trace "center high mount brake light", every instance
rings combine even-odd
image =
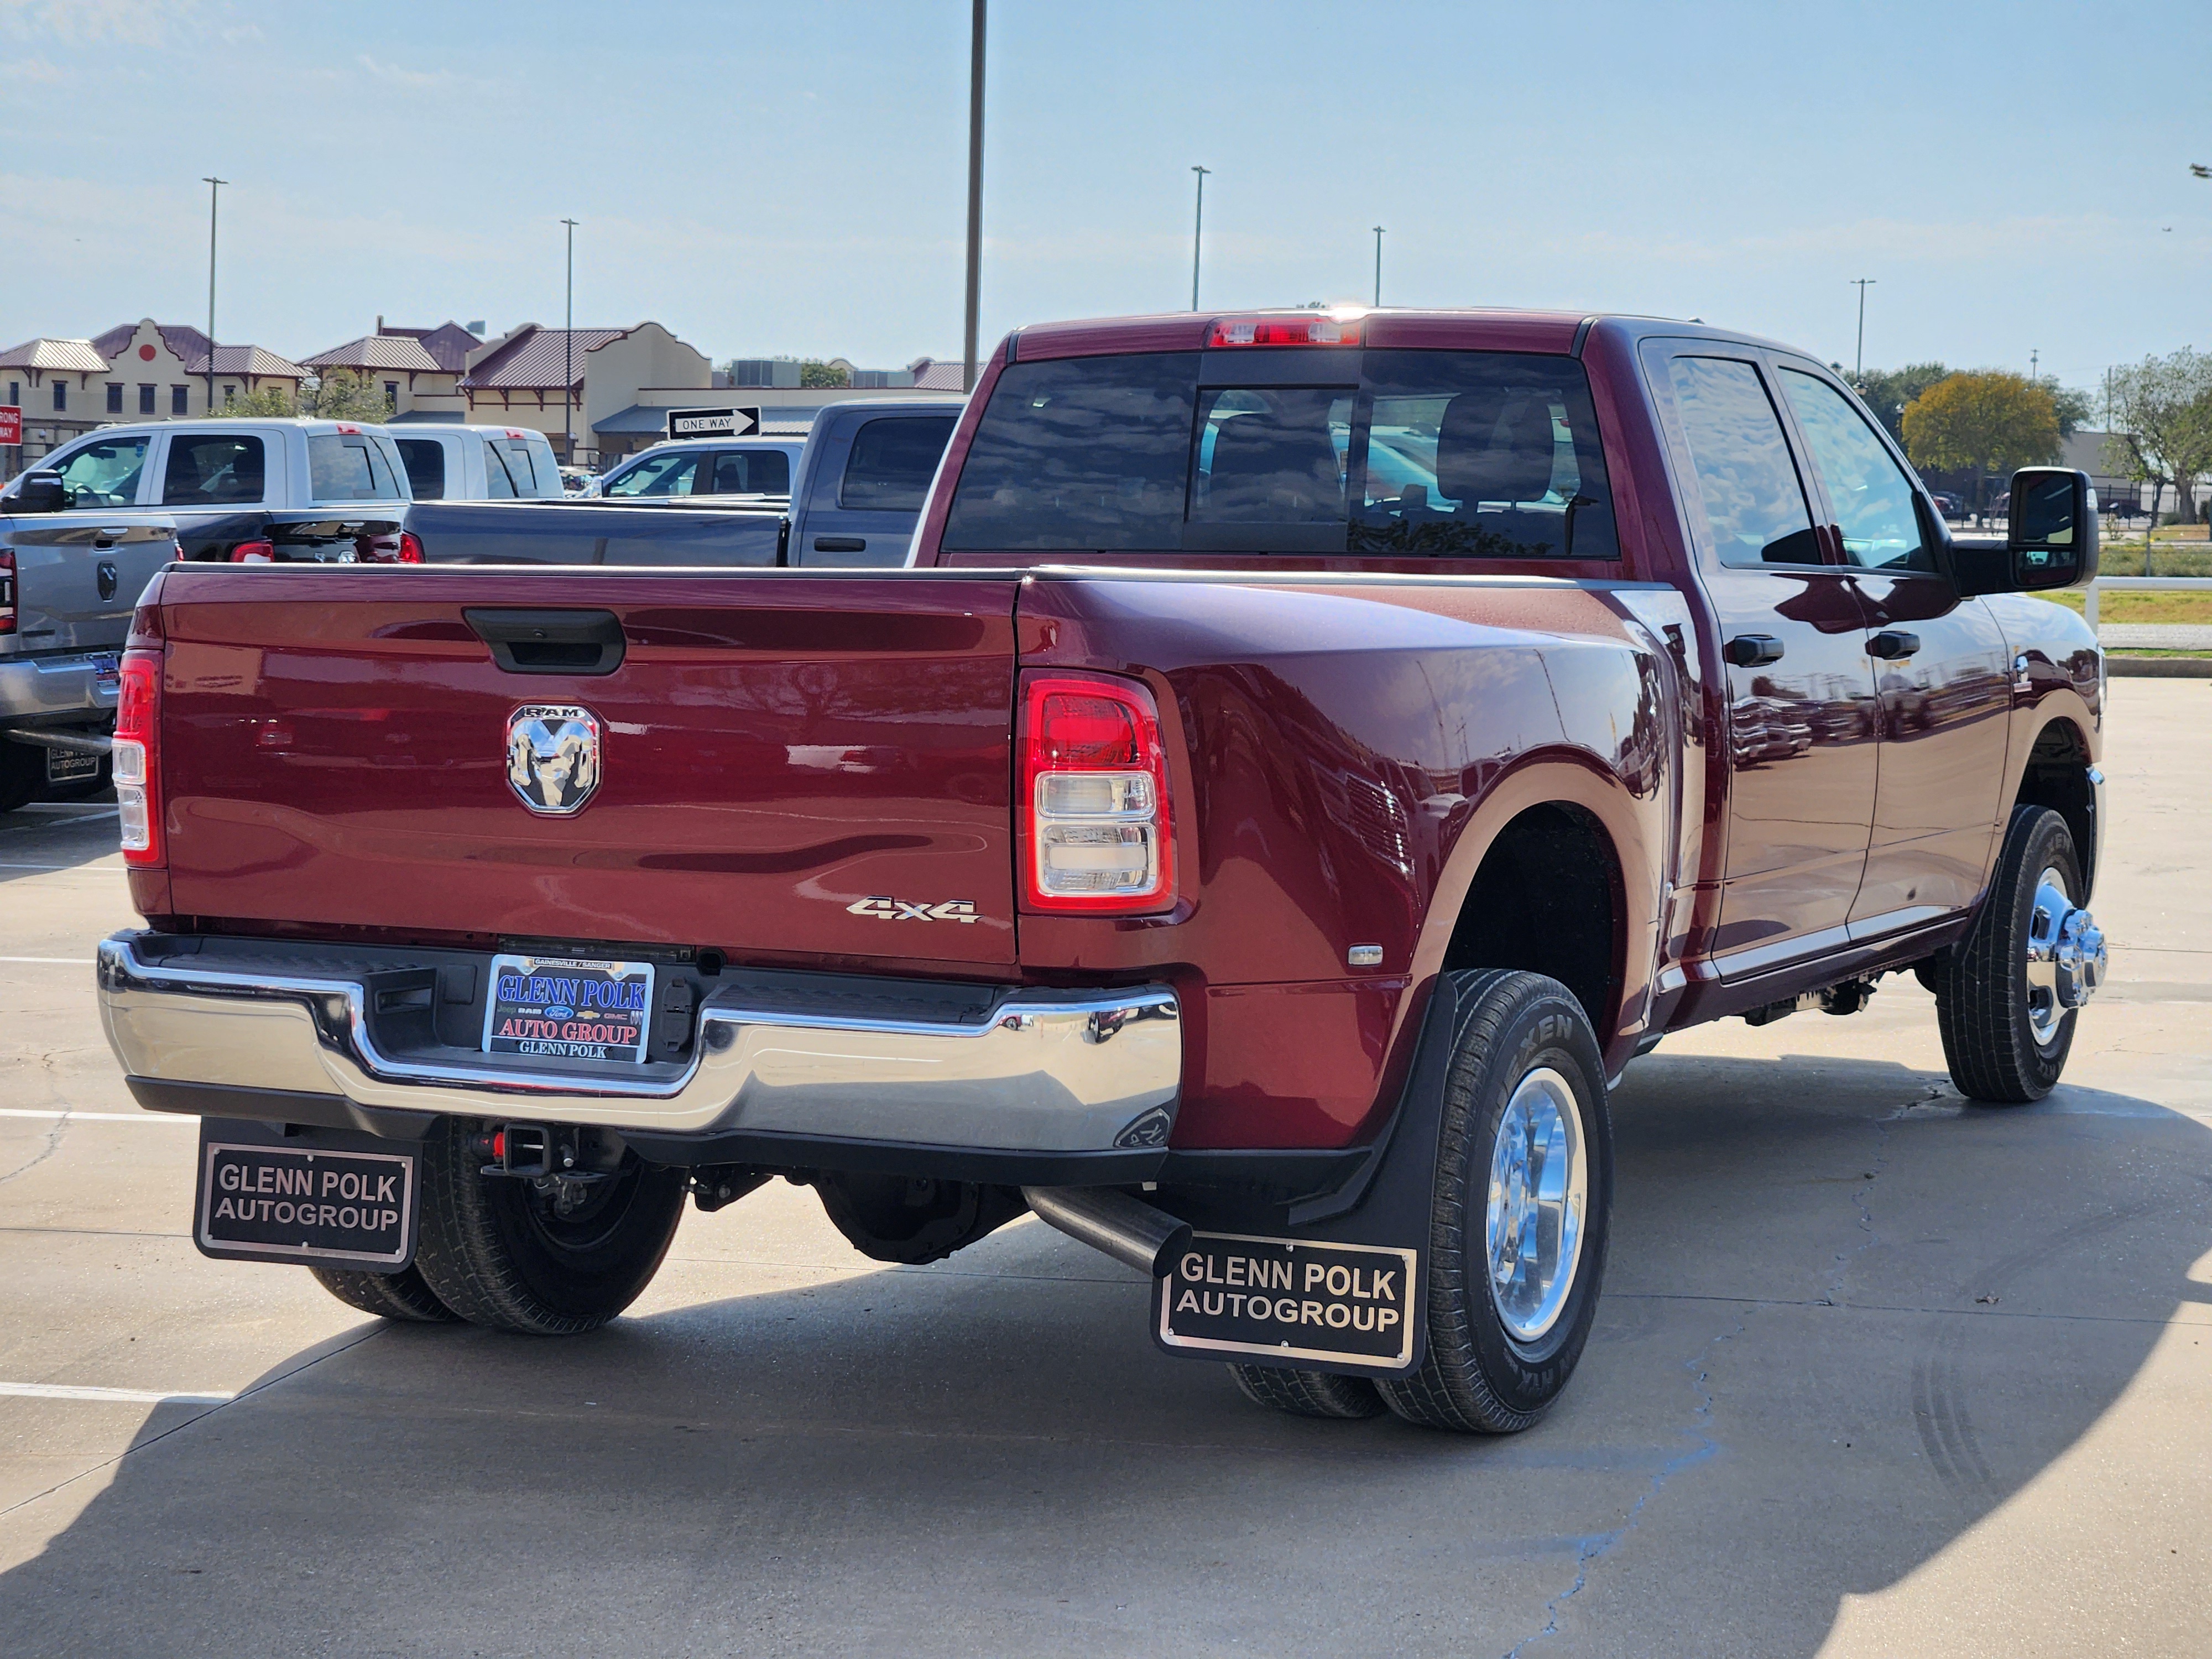
[[[1301,312],[1267,316],[1219,319],[1212,323],[1206,344],[1211,348],[1249,346],[1358,346],[1361,343],[1365,312],[1357,310],[1340,310],[1328,312]]]

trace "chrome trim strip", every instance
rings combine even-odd
[[[1178,1000],[1166,987],[1077,992],[1012,988],[985,1019],[968,1025],[799,1013],[708,1000],[691,1058],[680,1073],[637,1079],[397,1058],[379,1049],[369,1031],[364,985],[348,978],[251,973],[144,961],[127,934],[101,941],[95,969],[104,1028],[127,1073],[138,1078],[334,1095],[373,1108],[670,1130],[751,1129],[1026,1151],[1109,1150],[1138,1117],[1177,1103],[1182,1063]]]

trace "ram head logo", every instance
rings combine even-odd
[[[600,723],[589,709],[575,705],[529,705],[515,709],[507,724],[507,778],[517,796],[532,812],[564,817],[580,811],[596,791],[601,775]]]

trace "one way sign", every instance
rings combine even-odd
[[[668,411],[666,434],[669,439],[745,436],[757,434],[761,429],[761,410],[757,407],[673,410]]]

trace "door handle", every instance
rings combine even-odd
[[[1758,634],[1746,634],[1728,641],[1724,653],[1730,663],[1741,667],[1753,667],[1768,665],[1781,659],[1784,654],[1784,641],[1773,636]]]
[[[1919,636],[1912,633],[1896,630],[1884,630],[1870,637],[1866,644],[1869,655],[1882,660],[1899,660],[1910,658],[1919,651],[1921,644]]]
[[[96,565],[96,581],[100,598],[104,601],[113,599],[118,585],[119,578],[117,566],[112,561],[101,560]]]
[[[863,537],[818,536],[812,541],[813,550],[823,552],[855,552],[865,550],[867,543]]]

